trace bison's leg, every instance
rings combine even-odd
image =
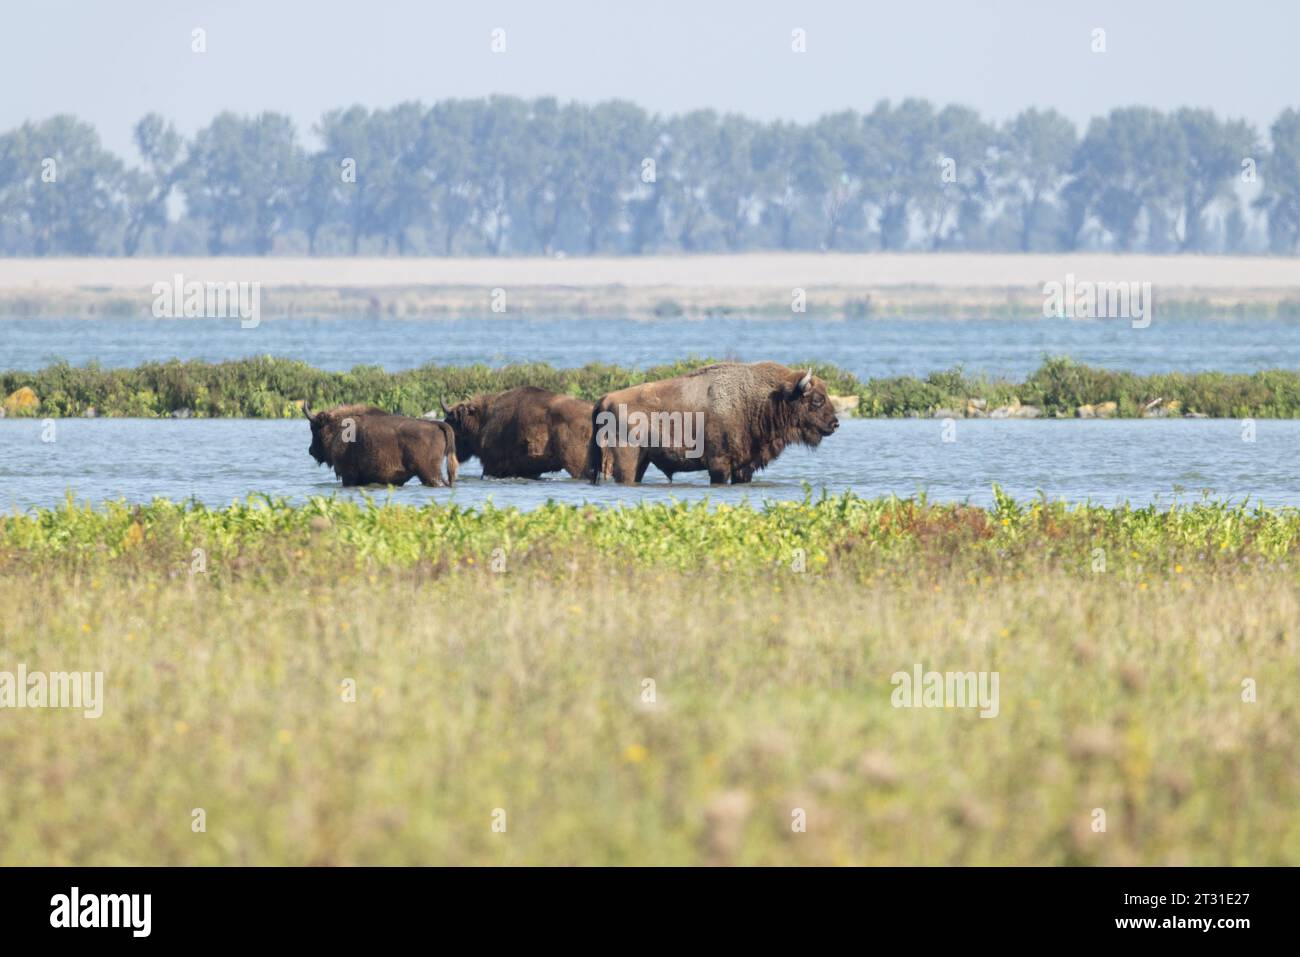
[[[724,456],[706,459],[706,464],[711,484],[726,484],[732,480],[735,470],[730,459]]]
[[[644,471],[643,462],[643,449],[631,446],[624,446],[605,451],[612,451],[613,463],[613,479],[620,484],[633,484],[639,481]]]
[[[593,429],[588,444],[585,475],[593,484],[598,484],[603,480],[611,477],[612,464],[610,451],[603,442],[600,427],[603,402],[597,402],[593,411]]]
[[[597,439],[594,435],[588,446],[588,455],[583,475],[594,483],[598,484],[602,481],[612,478],[614,469],[614,449],[598,443]]]
[[[641,483],[648,468],[651,463],[648,455],[640,460],[636,469],[636,482]]]
[[[456,448],[455,433],[451,426],[444,422],[441,424],[444,442],[444,452],[448,486],[454,486],[458,472],[459,462]]]
[[[432,487],[441,487],[445,485],[441,474],[442,468],[441,456],[433,456],[427,461],[422,461],[415,463],[414,471],[422,485]]]
[[[575,452],[571,448],[564,456],[563,469],[574,479],[591,478],[593,474],[588,446],[580,446]]]
[[[455,475],[454,458],[454,438],[448,439],[450,428],[444,425],[445,433],[437,432],[412,446],[403,450],[403,463],[406,474],[405,482],[413,475],[418,478],[422,485],[429,487],[443,487],[447,484],[443,479],[443,459],[447,459],[449,477],[454,480]]]
[[[731,480],[733,484],[743,484],[751,482],[754,471],[752,467],[746,466],[731,470]]]

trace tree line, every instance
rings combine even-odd
[[[134,126],[135,166],[103,148],[95,127],[66,114],[0,133],[0,255],[571,255],[768,250],[894,250],[1240,252],[1296,253],[1300,243],[1300,110],[1286,108],[1264,135],[1248,122],[1201,109],[1120,108],[1091,120],[1083,132],[1055,110],[1029,109],[998,125],[969,108],[914,99],[825,115],[811,123],[769,122],[707,110],[660,117],[624,100],[589,104],[498,96],[372,110],[359,106],[329,111],[313,126],[310,147],[287,115],[221,113],[188,140],[156,113]]]

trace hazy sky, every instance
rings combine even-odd
[[[797,2],[711,0],[470,2],[427,0],[41,0],[29,4],[10,0],[0,17],[0,128],[66,111],[95,123],[109,148],[130,156],[130,127],[142,114],[157,109],[189,134],[222,109],[287,111],[306,132],[326,108],[500,93],[591,101],[619,97],[665,113],[706,106],[766,118],[808,119],[841,108],[867,109],[879,99],[915,95],[973,106],[990,118],[1003,119],[1030,105],[1056,107],[1079,122],[1118,105],[1206,106],[1255,121],[1263,131],[1284,105],[1300,105],[1300,1],[1236,3],[1180,0],[1068,3],[1054,0]],[[191,52],[191,30],[206,29],[207,53]],[[1091,53],[1092,30],[1105,28],[1107,53]],[[807,53],[791,52],[791,30],[806,30]],[[505,29],[506,53],[490,52],[491,31]]]

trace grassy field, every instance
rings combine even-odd
[[[717,360],[695,357],[642,370],[601,363],[561,370],[542,362],[501,367],[428,365],[395,373],[364,365],[345,372],[322,371],[299,361],[261,357],[218,363],[173,360],[124,369],[57,364],[35,372],[0,371],[0,401],[22,389],[31,390],[26,402],[8,401],[9,415],[166,417],[178,413],[200,417],[275,418],[296,417],[304,400],[316,409],[359,401],[411,416],[437,410],[439,398],[450,402],[477,394],[533,385],[591,400],[630,385],[680,375]],[[1032,405],[1048,416],[1074,417],[1081,407],[1113,403],[1113,416],[1139,417],[1155,399],[1161,401],[1161,413],[1229,418],[1300,418],[1300,372],[1280,368],[1251,374],[1210,372],[1146,374],[1092,368],[1064,358],[1051,358],[1021,383],[966,374],[960,368],[931,373],[924,378],[900,377],[863,380],[835,365],[810,359],[803,363],[825,379],[832,395],[858,397],[857,415],[876,417],[930,416],[939,413],[959,417],[974,411],[970,400],[981,400],[986,410],[1019,404]]]
[[[29,512],[0,519],[0,669],[104,671],[104,716],[52,710],[0,710],[0,864],[702,864],[1169,864],[1299,864],[1300,632],[1300,514],[1204,505],[1174,510],[1081,508],[999,498],[993,510],[848,496],[759,508],[655,506],[610,510],[554,506],[527,513],[318,500],[299,507],[264,500],[217,511],[171,503]],[[997,717],[962,708],[894,708],[892,676],[920,664],[925,670],[997,672],[1001,683]]]

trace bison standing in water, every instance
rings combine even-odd
[[[311,426],[312,438],[309,453],[318,463],[331,466],[345,486],[379,484],[401,486],[415,476],[426,486],[454,485],[458,467],[454,432],[445,422],[418,419],[392,414],[371,406],[349,405],[313,413],[304,402],[303,411]],[[444,483],[442,473],[445,459],[447,478]]]
[[[719,363],[680,377],[648,383],[607,394],[595,406],[589,452],[593,482],[608,477],[622,483],[640,482],[649,464],[653,464],[671,478],[674,472],[708,470],[711,484],[748,483],[756,470],[766,467],[791,443],[814,447],[838,428],[838,421],[824,382],[809,370],[803,373],[769,361],[751,364]]]
[[[591,436],[593,403],[530,386],[524,386],[500,393],[474,397],[449,408],[441,402],[446,422],[454,431],[457,451],[463,460],[475,455],[481,460],[484,477],[523,477],[537,479],[544,473],[563,470],[575,478],[586,476],[588,448]]]

